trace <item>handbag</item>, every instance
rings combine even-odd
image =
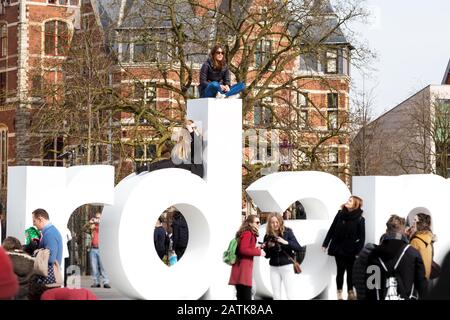
[[[431,280],[439,277],[441,272],[441,268],[440,265],[433,260],[432,263],[431,267],[430,278]]]
[[[59,263],[56,261],[52,264],[55,281],[55,282],[50,284],[46,284],[46,287],[49,288],[54,288],[61,287],[63,284],[63,280]]]
[[[287,257],[293,264],[294,272],[296,274],[300,274],[302,272],[300,264],[287,253],[284,250],[283,252]]]
[[[33,269],[35,274],[46,277],[48,276],[48,262],[50,253],[49,249],[39,249],[34,252],[35,259]]]

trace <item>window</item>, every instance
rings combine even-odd
[[[146,105],[150,105],[151,107],[155,107],[156,105],[157,94],[156,83],[154,82],[138,82],[134,84],[134,99],[140,101],[141,101]]]
[[[338,128],[338,94],[336,93],[328,93],[327,96],[328,104],[327,108],[328,118],[328,129],[330,130],[334,130]]]
[[[302,93],[298,92],[297,95],[297,109],[299,113],[298,116],[298,126],[303,129],[307,127],[308,125],[308,94],[306,93]]]
[[[266,61],[270,59],[272,55],[272,40],[260,40],[257,44],[255,52],[255,67],[258,68],[262,66],[262,65],[266,63]]]
[[[317,54],[313,53],[305,53],[300,55],[300,70],[305,71],[318,71],[318,63]]]
[[[336,74],[338,71],[338,55],[337,50],[328,50],[326,53],[326,66],[325,72],[331,74]]]
[[[58,157],[62,152],[64,146],[62,137],[57,137],[59,138],[55,138],[47,140],[44,144],[43,149],[43,166],[56,166],[58,167],[63,166],[64,162],[63,159]]]
[[[45,23],[45,54],[50,55],[63,55],[67,52],[68,46],[68,36],[69,36],[67,23],[60,21],[50,21]]]
[[[0,153],[1,151],[0,158],[0,185],[1,189],[5,189],[7,185],[7,180],[8,158],[8,128],[4,125],[0,125]]]
[[[261,142],[261,140],[258,144],[257,152],[256,155],[255,160],[259,162],[259,161],[266,162],[272,157],[272,146],[269,142],[265,141]]]
[[[6,99],[7,91],[6,74],[6,72],[2,73],[0,73],[0,103],[5,103]]]
[[[437,144],[436,147],[436,173],[444,177],[450,178],[450,144],[446,144],[442,143],[443,144]]]
[[[129,62],[131,55],[131,49],[130,51],[131,45],[130,43],[121,43],[121,61]]]
[[[134,84],[134,91],[133,93],[134,101],[138,101],[152,109],[156,109],[156,104],[157,94],[156,83],[152,82],[138,82]],[[140,115],[135,115],[135,122],[139,124],[147,124],[148,122],[145,117]]]
[[[1,25],[0,23],[0,56],[2,57],[7,56],[8,52],[8,28],[6,23],[2,23]]]
[[[259,106],[255,106],[254,109],[254,125],[257,126],[269,126],[273,121],[273,116],[272,109],[269,107]]]
[[[38,97],[42,97],[43,91],[42,93],[43,85],[43,78],[42,76],[38,74],[34,74],[31,78],[32,84],[32,88],[31,92],[33,96]]]
[[[148,61],[152,62],[156,61],[155,57],[155,49],[150,43],[146,43],[141,41],[138,41],[134,43],[133,59],[134,62],[141,62]]]
[[[168,31],[164,29],[162,30],[159,29],[155,31],[150,30],[144,33],[134,34],[129,30],[125,30],[120,33],[119,52],[121,61],[126,62],[135,62],[139,63],[144,62],[167,62],[171,54],[171,48],[169,44],[170,39],[168,35]]]
[[[146,145],[139,145],[135,146],[135,151],[134,158],[135,156],[135,161],[139,162],[143,162],[147,161],[152,160],[156,157],[156,145],[154,144],[150,144]]]
[[[331,164],[338,164],[338,148],[336,147],[330,147],[328,150],[328,163]]]
[[[67,5],[70,4],[72,6],[77,6],[79,4],[79,0],[48,0],[48,3],[51,4]]]
[[[192,83],[188,90],[188,93],[191,98],[195,98],[194,99],[199,97],[199,95],[198,86],[196,85],[192,85]]]

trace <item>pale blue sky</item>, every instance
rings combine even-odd
[[[367,6],[372,13],[369,24],[363,26],[358,24],[350,26],[359,33],[359,38],[366,41],[370,48],[376,52],[379,58],[373,63],[377,71],[372,74],[373,78],[365,81],[365,87],[371,89],[376,83],[374,114],[378,115],[394,107],[414,93],[430,84],[441,84],[444,73],[450,58],[450,0],[366,0]],[[362,90],[362,75],[354,68],[352,75],[356,88]]]

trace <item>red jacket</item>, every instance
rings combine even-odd
[[[256,235],[250,231],[245,231],[241,234],[238,249],[238,258],[236,262],[232,267],[229,283],[230,285],[234,285],[239,284],[251,287],[252,285],[253,258],[255,256],[261,256],[261,249],[256,248]]]
[[[93,248],[98,248],[99,246],[99,224],[96,224],[94,229],[92,231],[91,235],[92,237],[91,244]]]
[[[63,288],[57,288],[46,290],[41,296],[41,300],[98,300],[95,294],[89,290],[84,288],[73,289],[65,287]]]

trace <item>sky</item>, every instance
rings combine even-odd
[[[370,73],[369,77],[365,77],[353,67],[352,73],[353,83],[358,91],[364,87],[366,91],[373,89],[374,97],[373,115],[377,116],[391,109],[421,89],[431,84],[441,84],[445,71],[450,59],[450,0],[365,0],[366,5],[371,13],[368,24],[355,24],[348,26],[358,33],[357,38],[368,45],[378,55],[372,66],[377,70]]]

